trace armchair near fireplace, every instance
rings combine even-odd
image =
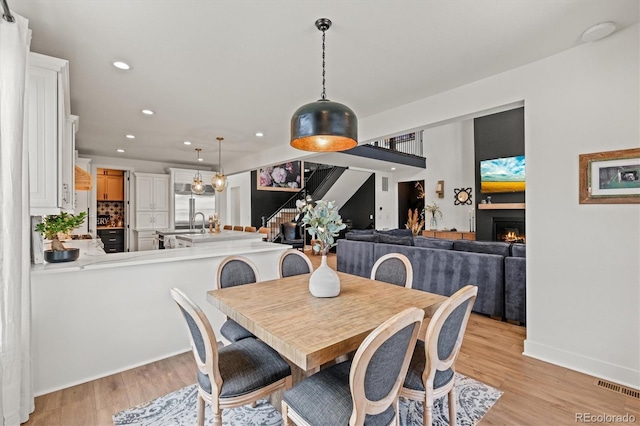
[[[281,243],[291,245],[295,249],[304,250],[304,241],[301,227],[302,225],[295,222],[285,222],[280,224]]]

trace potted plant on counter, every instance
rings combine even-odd
[[[36,225],[35,230],[43,235],[47,239],[51,240],[51,250],[45,250],[45,260],[48,262],[59,262],[72,261],[77,259],[79,255],[79,248],[66,248],[61,241],[69,233],[74,229],[80,226],[84,221],[86,216],[86,212],[82,212],[77,215],[70,214],[63,212],[58,215],[51,215],[43,217],[42,222]]]

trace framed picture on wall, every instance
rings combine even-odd
[[[257,190],[297,192],[304,187],[304,166],[302,161],[294,161],[261,168],[257,170]]]
[[[579,204],[598,203],[640,203],[640,148],[611,151],[579,155]]]

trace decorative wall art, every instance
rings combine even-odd
[[[454,188],[454,205],[463,205],[472,204],[472,188]]]
[[[640,203],[640,148],[584,154],[579,155],[579,204],[608,203],[614,204],[627,203]]]
[[[304,166],[302,161],[295,161],[266,167],[258,169],[257,173],[257,190],[280,191],[296,192],[300,190],[304,187]]]

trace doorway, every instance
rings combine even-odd
[[[417,209],[419,218],[424,208],[424,203],[423,192],[418,188],[424,188],[424,180],[416,180],[418,181],[398,182],[398,186],[397,190],[398,196],[398,229],[404,229],[408,219],[409,210],[413,213]]]

